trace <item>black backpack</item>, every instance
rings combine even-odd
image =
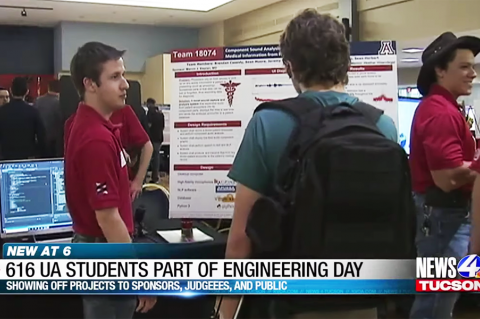
[[[362,102],[354,105],[344,104],[322,107],[310,99],[296,98],[281,101],[264,103],[257,107],[256,112],[267,109],[283,110],[293,116],[298,124],[292,134],[285,152],[280,160],[273,194],[261,198],[253,205],[246,231],[252,242],[254,256],[264,258],[307,259],[415,259],[415,235],[416,219],[411,189],[410,173],[407,154],[400,145],[386,138],[375,126],[383,111]]]

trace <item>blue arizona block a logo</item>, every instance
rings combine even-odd
[[[393,47],[393,45],[392,41],[381,41],[381,46],[378,52],[378,55],[395,55],[396,53]]]

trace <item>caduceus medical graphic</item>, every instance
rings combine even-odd
[[[220,85],[224,87],[227,95],[227,100],[230,107],[232,106],[234,97],[234,94],[236,90],[237,86],[239,86],[241,83],[232,82],[232,80],[229,80],[229,81],[225,83],[221,83]]]

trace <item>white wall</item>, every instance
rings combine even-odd
[[[399,68],[398,71],[398,85],[401,86],[416,86],[417,79],[420,68]]]
[[[91,41],[99,41],[116,47],[119,49],[127,50],[125,58],[125,65],[128,72],[143,72],[145,63],[148,58],[159,54],[168,53],[174,49],[189,48],[193,48],[198,46],[198,40],[199,30],[192,28],[160,27],[155,26],[93,23],[67,22],[62,22],[60,26],[61,30],[61,54],[62,58],[61,62],[62,70],[57,72],[69,70],[71,60],[77,49],[85,43]]]
[[[338,0],[286,0],[247,13],[224,21],[224,39],[225,45],[248,45],[255,44],[278,43],[279,36],[291,19],[299,12],[308,8],[314,8],[323,13],[328,13],[338,17],[339,11],[339,5]]]

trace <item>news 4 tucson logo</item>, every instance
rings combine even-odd
[[[457,266],[458,273],[463,277],[466,278],[480,278],[480,257],[476,255],[470,255],[463,257],[460,261]]]

